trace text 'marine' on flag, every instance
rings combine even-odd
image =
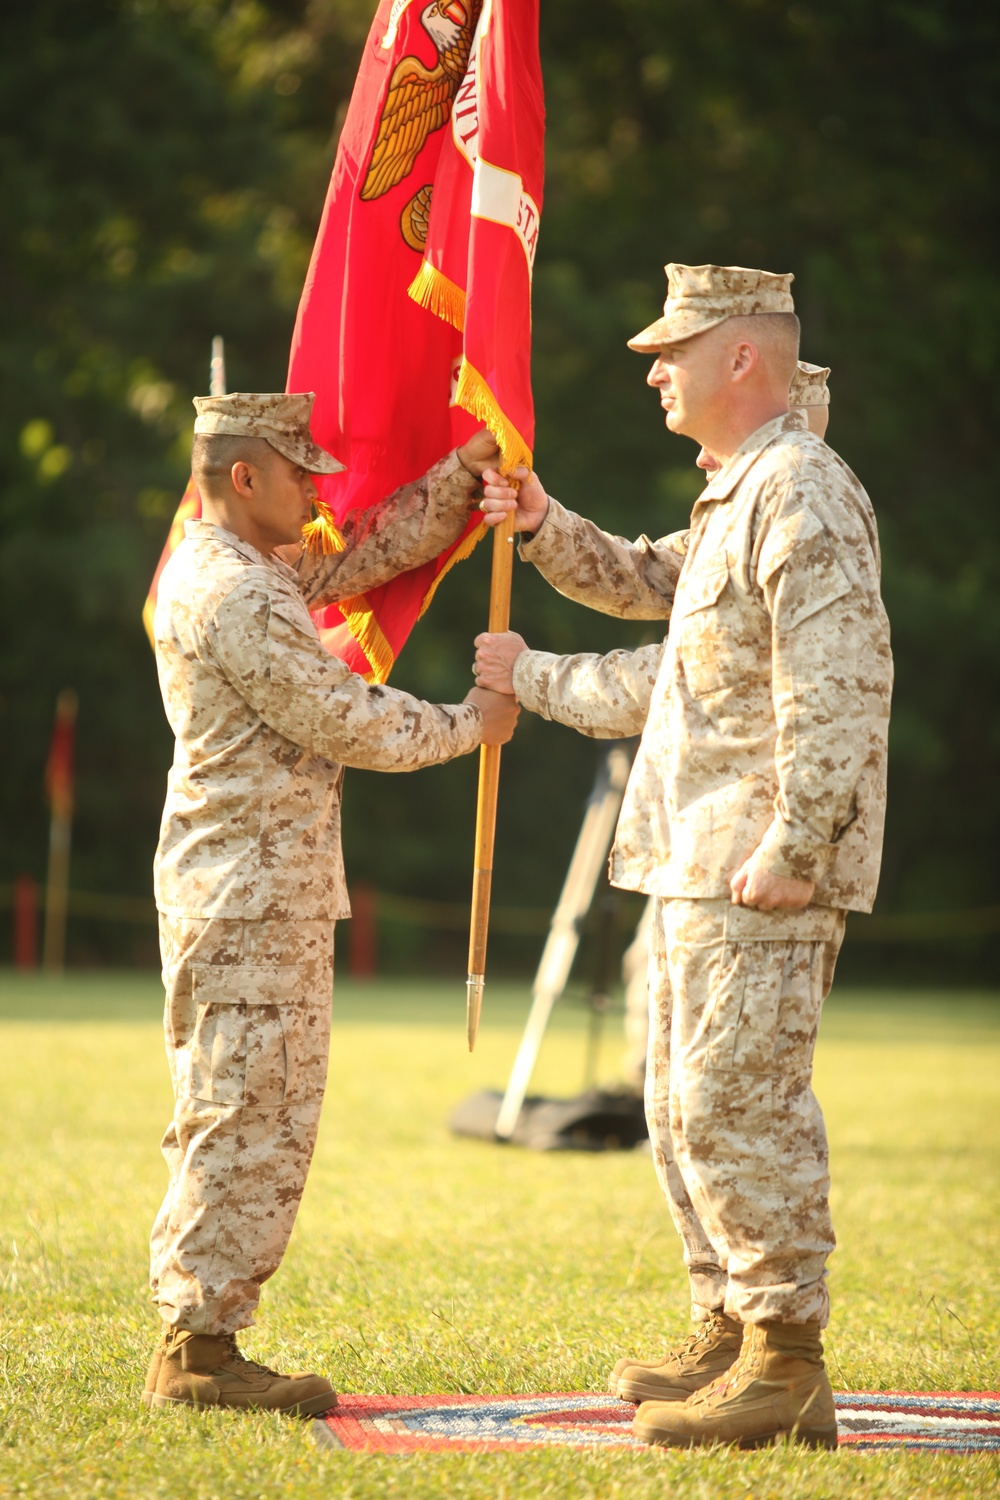
[[[287,389],[316,391],[312,423],[315,439],[347,465],[344,474],[316,477],[321,501],[337,524],[353,509],[366,510],[426,470],[484,422],[498,435],[505,469],[531,463],[534,423],[530,378],[530,292],[542,197],[544,113],[538,47],[538,0],[382,0],[369,36],[348,111],[293,336]],[[371,680],[383,681],[446,569],[473,548],[485,528],[473,518],[460,538],[435,561],[314,615],[325,646]]]

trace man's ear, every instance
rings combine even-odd
[[[234,490],[243,498],[254,498],[254,469],[246,461],[240,460],[233,464],[231,471],[231,480]]]
[[[759,362],[759,352],[756,345],[748,341],[740,341],[734,348],[732,356],[732,371],[735,380],[743,380],[755,369]]]

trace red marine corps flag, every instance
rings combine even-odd
[[[340,523],[349,511],[372,508],[486,423],[499,438],[505,469],[530,463],[534,426],[530,379],[530,290],[542,195],[544,117],[538,47],[538,0],[381,0],[362,58],[298,312],[290,355],[287,389],[317,392],[311,425],[318,442],[345,463],[345,473],[318,477],[320,521],[311,528],[310,545],[337,551]],[[473,519],[462,537],[436,560],[376,589],[314,613],[326,648],[370,680],[383,682],[445,571],[472,550],[485,528]],[[184,520],[200,515],[200,497],[192,481],[185,492],[143,611],[150,634],[159,572],[182,537]]]
[[[415,477],[484,422],[498,435],[506,469],[530,462],[534,423],[530,381],[530,289],[541,202],[544,122],[539,58],[537,0],[383,0],[368,39],[344,127],[293,336],[287,388],[317,392],[312,424],[317,441],[345,462],[345,473],[319,477],[321,516],[333,524],[314,527],[311,545],[338,546],[337,526],[351,509],[366,510]],[[317,612],[315,617],[326,646],[371,680],[383,681],[448,566],[472,549],[484,529],[472,520],[462,538],[436,560],[362,596]]]

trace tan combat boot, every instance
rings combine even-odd
[[[727,1372],[738,1356],[743,1334],[743,1325],[721,1312],[714,1312],[708,1321],[700,1324],[677,1348],[668,1351],[659,1360],[641,1361],[627,1356],[615,1364],[609,1383],[609,1390],[620,1398],[638,1403],[647,1400],[683,1402],[695,1391],[711,1383]]]
[[[741,1448],[756,1448],[781,1440],[800,1442],[811,1447],[837,1448],[837,1429],[834,1399],[824,1366],[819,1323],[785,1324],[772,1322],[747,1326],[740,1356],[726,1377],[693,1395],[682,1404],[647,1401],[640,1406],[632,1423],[635,1434],[646,1443],[682,1447],[731,1443]]]
[[[184,1330],[169,1330],[151,1360],[141,1400],[152,1410],[178,1405],[273,1410],[296,1416],[314,1415],[334,1408],[337,1398],[328,1381],[314,1374],[298,1373],[283,1375],[241,1355],[234,1335],[197,1335]]]

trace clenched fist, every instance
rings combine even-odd
[[[500,460],[499,448],[495,436],[484,426],[471,436],[468,441],[457,449],[457,456],[465,468],[476,477],[482,477],[484,470],[487,466],[493,469]]]
[[[506,477],[493,467],[485,467],[482,473],[484,484],[484,497],[480,505],[486,523],[491,526],[499,524],[511,511],[515,511],[515,529],[521,532],[535,532],[546,518],[549,502],[546,493],[536,475],[525,468],[516,469],[512,476]],[[517,481],[518,489],[511,484],[510,479]]]
[[[732,903],[764,911],[783,909],[796,910],[808,906],[816,890],[814,882],[777,875],[767,869],[761,861],[757,850],[737,871],[730,882]]]
[[[513,669],[518,656],[527,649],[525,640],[514,631],[492,633],[484,632],[475,638],[476,652],[474,669],[477,685],[501,694],[514,695]]]
[[[472,704],[480,710],[483,720],[482,744],[494,746],[506,743],[512,738],[520,709],[513,697],[476,686],[469,691],[464,702]]]

